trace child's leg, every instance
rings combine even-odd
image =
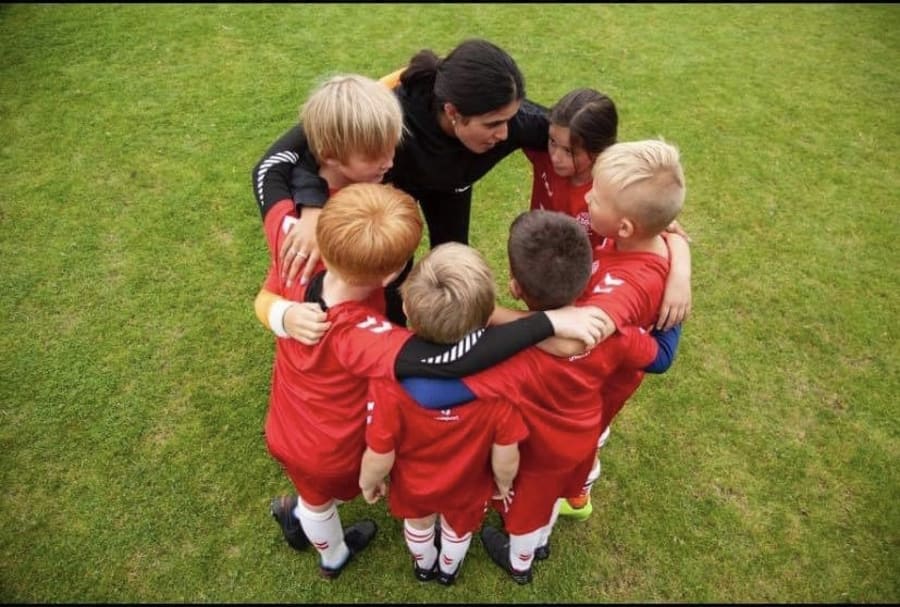
[[[540,528],[536,530],[523,535],[510,534],[509,539],[510,544],[509,549],[509,562],[514,574],[525,574],[530,570],[533,562],[535,550],[538,546],[544,528]]]
[[[320,554],[320,565],[326,568],[333,569],[341,568],[349,556],[349,550],[345,542],[339,514],[333,500],[320,505],[312,505],[305,502],[301,496],[295,509],[295,515],[300,521],[304,531],[310,542]]]
[[[404,534],[407,546],[414,559],[416,568],[423,571],[431,571],[434,567],[438,557],[438,552],[435,543],[435,524],[436,515],[415,519],[404,519]]]
[[[455,577],[466,555],[470,545],[472,536],[471,532],[459,536],[450,526],[446,520],[442,515],[441,520],[441,544],[439,566],[440,572],[444,577],[449,576]]]
[[[550,557],[550,536],[558,518],[561,500],[557,500],[554,505],[549,523],[540,529],[540,532],[537,546],[534,552],[534,558],[538,560],[544,560]]]
[[[579,495],[575,496],[571,496],[561,500],[559,514],[576,518],[580,520],[584,520],[589,517],[592,512],[592,505],[590,499],[591,491],[594,483],[599,479],[602,469],[600,461],[600,454],[610,434],[610,427],[608,425],[599,438],[597,447],[596,458]]]
[[[590,502],[590,493],[595,482],[599,479],[602,469],[599,457],[601,451],[598,449],[596,458],[581,491],[578,496],[570,497],[566,499],[572,508],[577,509],[586,507]]]

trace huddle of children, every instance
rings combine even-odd
[[[685,187],[677,149],[657,139],[615,144],[617,119],[611,99],[584,88],[565,96],[550,113],[550,142],[547,152],[527,151],[535,169],[532,209],[513,219],[507,245],[512,294],[527,306],[529,313],[497,308],[494,276],[479,251],[459,243],[440,244],[418,261],[399,287],[410,329],[387,321],[383,291],[400,273],[419,245],[424,225],[415,199],[397,188],[380,183],[403,131],[403,115],[388,87],[359,75],[333,77],[312,94],[303,109],[304,133],[329,195],[314,228],[321,259],[308,283],[288,282],[278,252],[298,213],[289,196],[261,211],[272,264],[255,306],[260,321],[277,334],[271,393],[265,428],[267,447],[291,480],[298,495],[274,498],[270,509],[288,543],[297,550],[315,549],[322,576],[335,578],[376,534],[375,522],[363,519],[344,529],[336,506],[361,495],[371,504],[386,496],[391,514],[402,520],[416,580],[453,584],[477,530],[489,557],[518,583],[531,582],[533,562],[550,556],[550,535],[560,511],[584,518],[590,514],[589,488],[599,475],[598,450],[614,417],[641,382],[644,371],[660,372],[670,365],[680,326],[667,332],[648,331],[655,325],[668,329],[658,313],[667,281],[689,290],[690,262],[684,237],[667,232],[683,206]],[[500,513],[504,530],[482,524],[491,505]],[[419,382],[411,377],[441,378]]]

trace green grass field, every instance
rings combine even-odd
[[[900,158],[900,8],[896,5],[631,5],[573,4],[53,5],[0,5],[0,368],[0,602],[895,602],[900,600],[900,434],[896,412],[898,285]],[[681,148],[689,194],[681,220],[692,236],[694,308],[672,371],[649,379],[613,424],[591,520],[559,522],[551,559],[536,565],[534,584],[518,587],[493,565],[475,538],[456,587],[415,583],[398,523],[379,505],[351,502],[340,507],[344,521],[373,516],[381,530],[373,545],[334,583],[318,578],[313,555],[294,553],[283,541],[267,510],[269,498],[291,486],[267,452],[263,434],[274,341],[253,316],[253,301],[268,265],[249,172],[262,153],[293,121],[306,94],[330,73],[357,72],[377,77],[401,66],[421,47],[443,54],[471,35],[487,38],[508,50],[525,72],[528,96],[548,106],[574,87],[591,86],[610,94],[620,108],[620,140],[661,136]],[[529,203],[530,168],[516,153],[476,185],[471,242],[489,257],[505,296],[505,239],[508,222]]]

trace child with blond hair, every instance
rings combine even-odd
[[[649,329],[658,324],[658,317],[671,267],[670,241],[684,242],[680,236],[665,232],[682,210],[686,194],[685,179],[678,149],[661,139],[618,143],[604,150],[598,157],[592,170],[593,184],[586,197],[592,229],[604,239],[594,250],[594,271],[591,283],[579,303],[595,305],[604,310],[617,328],[633,325]],[[560,513],[584,520],[591,514],[590,492],[601,471],[599,455],[609,431],[610,423],[642,382],[643,370],[623,369],[612,375],[604,385],[603,394],[604,409],[597,458],[580,492],[560,503]],[[680,332],[680,324],[674,330]]]
[[[385,477],[390,474],[389,504],[392,515],[404,520],[404,539],[413,558],[413,574],[418,581],[436,580],[446,586],[455,582],[474,533],[481,526],[491,496],[508,500],[518,465],[518,442],[529,433],[516,407],[506,399],[481,399],[448,411],[432,411],[418,406],[395,381],[371,380],[370,389],[371,422],[366,431],[367,448],[362,459],[360,485],[365,499],[371,504],[387,493]],[[495,279],[480,252],[459,242],[438,245],[414,266],[401,289],[410,326],[420,337],[436,343],[453,344],[472,331],[485,325],[493,312],[495,296]],[[439,515],[440,549],[436,545],[436,521]]]

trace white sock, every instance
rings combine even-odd
[[[306,535],[310,542],[320,554],[320,565],[332,569],[341,567],[349,556],[349,550],[344,541],[342,528],[339,514],[334,503],[325,512],[314,512],[305,507],[299,499],[294,512],[295,516],[299,519]]]
[[[433,525],[424,530],[417,529],[411,526],[408,520],[404,521],[404,534],[407,546],[416,562],[416,566],[421,569],[430,570],[433,566],[438,556],[438,552],[434,543],[434,538],[435,534]]]
[[[471,543],[472,536],[471,532],[460,537],[441,516],[441,548],[439,566],[441,571],[448,574],[452,574],[456,572],[464,559]]]
[[[554,502],[554,504],[549,523],[540,529],[539,539],[538,540],[537,547],[542,547],[547,545],[556,521],[558,517],[561,503],[559,499]]]
[[[611,426],[607,426],[605,430],[601,434],[598,440],[598,450],[604,446],[609,438]]]
[[[523,535],[510,535],[509,559],[513,569],[521,572],[526,571],[531,568],[534,556],[534,551],[538,545],[538,543],[543,527]]]
[[[599,479],[601,472],[601,465],[599,459],[595,459],[593,465],[585,482],[583,488],[583,492],[588,495],[591,492],[593,484]]]

